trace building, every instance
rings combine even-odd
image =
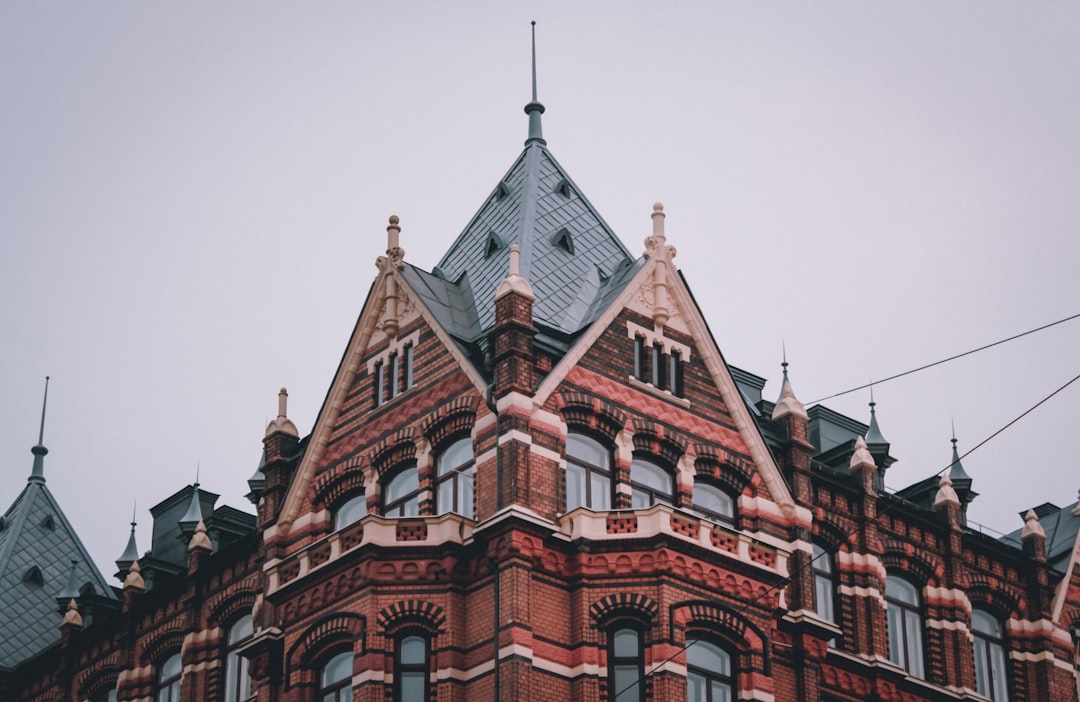
[[[0,521],[0,700],[236,701],[391,700],[777,700],[1076,700],[1080,602],[1080,505],[1034,507],[1016,533],[997,539],[966,527],[966,508],[977,493],[956,452],[950,470],[891,495],[882,477],[894,460],[871,405],[869,425],[798,400],[786,370],[776,402],[763,398],[765,379],[727,364],[674,261],[661,204],[651,208],[652,232],[639,256],[627,249],[552,155],[541,132],[542,106],[533,98],[525,147],[432,272],[407,262],[399,219],[391,216],[379,269],[314,427],[304,438],[288,416],[284,389],[249,487],[256,515],[216,505],[219,497],[190,484],[155,506],[151,548],[140,556],[133,537],[116,563],[121,589],[106,584],[46,487],[41,437],[27,487]]]

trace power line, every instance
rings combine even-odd
[[[813,556],[803,565],[797,568],[778,585],[769,587],[734,611],[734,615],[742,615],[748,608],[774,592],[778,591],[790,584],[794,578],[820,558],[831,555],[840,544],[857,532],[858,526],[846,532],[841,539],[817,556]],[[1080,374],[1078,374],[985,438],[956,459],[962,460],[970,455],[1068,387],[1080,379]],[[694,640],[656,665],[644,674],[642,682],[691,646],[701,639]],[[888,505],[874,516],[870,523],[875,522],[889,512],[901,502],[897,501]],[[935,473],[933,477],[940,476],[956,462],[951,461],[947,465]],[[616,692],[615,698],[632,688],[633,684]]]
[[[1062,319],[1044,325],[959,354],[900,373],[888,377],[881,380],[877,380],[812,401],[806,404],[814,404],[850,393],[899,378],[949,362],[1008,342],[1080,317],[1080,312]]]

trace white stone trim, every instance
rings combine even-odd
[[[691,348],[685,345],[664,336],[663,327],[648,329],[630,321],[627,322],[628,332],[628,337],[632,339],[639,337],[643,337],[647,346],[651,347],[659,343],[665,354],[670,354],[672,350],[678,351],[683,361],[688,361],[691,356]]]
[[[846,596],[871,598],[877,601],[883,609],[887,609],[887,602],[881,592],[878,588],[871,587],[842,585],[838,585],[836,589],[838,593]]]
[[[375,365],[380,361],[384,364],[384,368],[388,368],[389,357],[396,353],[400,355],[406,346],[412,345],[415,349],[419,342],[420,334],[418,329],[404,338],[398,337],[390,341],[386,350],[379,354],[370,358],[367,362],[366,367],[369,374],[374,372]]]

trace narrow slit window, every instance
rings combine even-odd
[[[384,387],[385,377],[385,367],[383,362],[380,361],[375,364],[374,381],[374,386],[375,406],[381,406],[385,401]]]
[[[682,361],[680,352],[673,350],[668,357],[668,382],[671,393],[680,397],[683,395],[682,379]]]
[[[411,344],[404,347],[404,384],[406,389],[412,388],[414,384],[413,361],[413,347]]]
[[[647,378],[645,370],[646,356],[645,339],[640,336],[636,336],[634,342],[634,369],[633,374],[636,379],[647,382]]]
[[[663,389],[664,385],[663,378],[663,361],[662,347],[658,344],[654,344],[651,350],[651,378],[650,382],[658,389]]]
[[[390,364],[391,364],[389,397],[392,399],[396,397],[399,393],[400,366],[398,354],[395,353],[390,355]]]

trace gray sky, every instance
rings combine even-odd
[[[48,485],[108,576],[125,543],[133,500],[138,500],[138,546],[149,547],[149,507],[201,474],[203,485],[237,508],[253,509],[243,498],[280,385],[290,390],[290,415],[304,434],[310,431],[372,279],[390,214],[400,214],[407,260],[430,270],[519,153],[528,126],[522,108],[529,98],[529,19],[538,21],[539,78],[545,134],[553,152],[634,254],[641,252],[653,201],[666,203],[668,239],[728,362],[769,378],[766,396],[777,394],[782,339],[786,340],[794,389],[805,402],[1080,312],[1076,266],[1080,249],[1080,6],[1075,3],[681,3],[546,3],[530,10],[519,3],[419,3],[6,3],[0,4],[0,364],[0,510],[10,504],[30,474],[44,375],[53,376],[46,432]],[[949,463],[951,416],[965,451],[1080,372],[1080,319],[995,349],[875,388],[879,421],[898,461],[886,478],[894,489],[928,476]],[[963,461],[980,494],[969,516],[1002,532],[1023,525],[1016,512],[1045,501],[1069,505],[1080,487],[1073,449],[1079,382]],[[865,422],[869,395],[864,391],[825,403]]]

